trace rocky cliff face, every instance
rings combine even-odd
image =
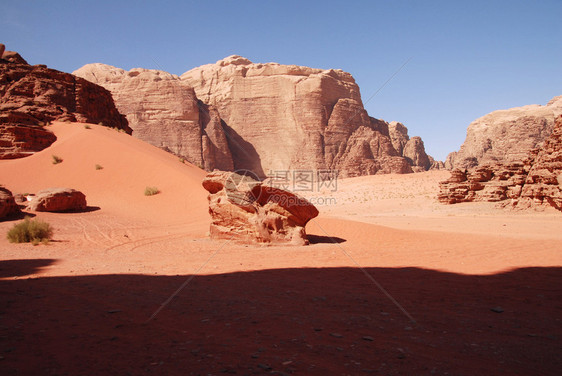
[[[535,204],[548,204],[562,211],[562,115],[557,118],[552,132],[540,149],[536,149],[531,153],[530,158],[533,162],[521,191],[521,199],[518,205]]]
[[[410,161],[397,151],[390,137],[388,123],[369,117],[362,104],[359,88],[350,74],[339,70],[326,70],[290,65],[282,65],[274,63],[256,64],[240,56],[231,56],[220,61],[193,69],[181,75],[181,79],[194,88],[198,98],[217,109],[226,126],[226,132],[236,168],[249,169],[264,177],[271,171],[305,169],[338,169],[341,177],[390,172],[403,173],[412,171],[413,160],[418,160],[417,155]]]
[[[495,111],[476,120],[468,126],[466,139],[458,152],[454,152],[449,154],[445,163],[446,168],[450,169],[457,168],[470,168],[480,165],[515,162],[524,160],[531,150],[541,146],[545,139],[551,134],[555,118],[562,113],[562,96],[553,98],[546,106],[531,105],[504,110]]]
[[[506,200],[514,206],[523,207],[549,205],[562,211],[562,115],[556,119],[551,134],[545,141],[542,147],[532,151],[521,161],[479,166],[468,170],[464,169],[453,169],[451,178],[446,181],[440,183],[440,191],[438,198],[441,202],[451,204],[460,202],[479,201],[502,201]]]
[[[192,87],[180,80],[178,76],[162,71],[137,68],[128,71],[103,64],[89,64],[72,73],[102,86],[111,92],[119,111],[126,115],[135,137],[185,158],[189,161],[208,170],[216,168],[224,170],[232,170],[234,166],[220,117],[214,108],[199,102]]]
[[[119,110],[126,115],[136,137],[185,157],[189,161],[210,170],[215,168],[223,170],[248,169],[263,177],[275,171],[338,169],[342,177],[381,173],[405,173],[429,169],[432,165],[419,138],[409,139],[406,127],[404,144],[398,152],[390,135],[388,122],[369,117],[362,104],[359,89],[351,75],[340,70],[325,70],[271,63],[255,64],[240,56],[232,56],[216,63],[193,69],[180,77],[156,70],[136,69],[128,71],[101,64],[88,64],[73,73],[98,84],[111,91]]]
[[[39,65],[30,66],[17,52],[5,51],[4,45],[0,45],[2,52],[0,64],[0,159],[21,157],[42,149],[50,145],[55,139],[54,135],[40,127],[48,122],[56,120],[64,120],[93,123],[102,123],[107,126],[125,130],[130,133],[132,130],[128,127],[126,119],[117,111],[110,93],[101,87],[78,77]]]

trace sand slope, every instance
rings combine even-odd
[[[187,163],[181,163],[177,157],[127,135],[99,125],[89,125],[92,129],[86,129],[83,124],[63,123],[55,123],[49,127],[57,136],[57,141],[50,147],[28,158],[2,161],[0,165],[0,180],[15,193],[33,193],[45,188],[57,186],[75,188],[86,194],[89,206],[99,207],[103,211],[111,214],[142,218],[160,223],[174,221],[185,223],[200,222],[205,220],[207,211],[206,192],[200,185],[205,172]],[[146,186],[154,186],[161,190],[161,194],[149,197],[143,195]],[[52,155],[62,158],[63,162],[56,165],[52,163]],[[104,168],[96,171],[96,165],[100,165]]]

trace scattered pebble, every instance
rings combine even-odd
[[[330,333],[330,335],[336,338],[341,338],[344,336],[338,333]]]
[[[362,339],[366,341],[374,341],[374,338],[370,336],[363,336]]]
[[[499,307],[495,307],[491,308],[491,311],[497,313],[501,313],[505,311],[500,307],[498,306]]]

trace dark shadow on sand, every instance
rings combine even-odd
[[[57,261],[54,259],[15,259],[13,260],[0,260],[0,278],[16,277],[20,277],[32,274],[36,274],[43,268],[52,265]]]
[[[27,217],[32,218],[36,216],[36,214],[31,213],[23,211],[19,211],[19,212],[11,214],[10,215],[0,219],[0,222],[7,221],[23,220]]]
[[[40,374],[88,375],[101,374],[167,375],[248,374],[356,375],[443,374],[465,375],[484,374],[557,375],[562,367],[562,324],[562,267],[519,269],[493,275],[468,275],[414,268],[291,268],[209,275],[92,275],[0,280],[0,346],[3,375]],[[17,260],[0,263],[5,276],[25,275],[50,264],[54,260]],[[371,275],[415,320],[414,324],[364,273]],[[175,291],[179,292],[151,322],[146,321]]]
[[[335,243],[336,244],[342,243],[348,241],[345,239],[333,236],[326,236],[307,234],[307,239],[309,240],[310,244],[319,244],[324,243],[331,244]]]

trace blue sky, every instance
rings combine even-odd
[[[464,140],[468,123],[490,111],[529,104],[544,104],[553,97],[562,93],[562,0],[496,1],[244,1],[42,1],[0,0],[0,41],[10,50],[16,50],[32,64],[43,64],[69,73],[87,63],[100,62],[127,69],[138,67],[161,69],[178,74],[200,65],[211,63],[233,54],[239,54],[255,62],[275,62],[323,68],[338,68],[350,72],[359,84],[365,106],[370,115],[389,121],[401,121],[408,127],[410,135],[423,137],[427,152],[442,161],[450,151],[458,150]],[[366,102],[407,60],[406,65],[379,93]]]

